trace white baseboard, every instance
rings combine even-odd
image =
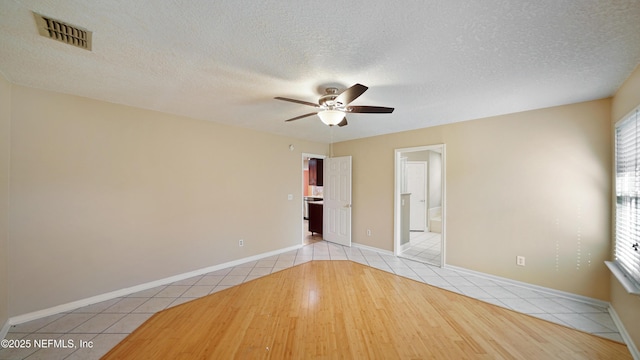
[[[444,268],[450,269],[458,272],[462,272],[491,280],[494,280],[540,292],[543,292],[554,296],[563,297],[572,300],[604,308],[610,308],[610,303],[605,301],[580,295],[562,291],[532,284],[514,280],[497,276],[468,269],[451,265],[445,265]]]
[[[11,326],[11,325],[8,319],[1,329],[0,330],[0,340],[5,338]]]
[[[528,289],[546,293],[555,296],[561,297],[595,306],[612,310],[610,303],[605,301],[580,295],[549,288],[497,276],[468,269],[451,265],[444,265],[444,268],[465,273],[490,280],[494,280]],[[387,255],[394,255],[393,252],[352,242],[352,246],[379,253]],[[627,339],[624,340],[628,343]]]
[[[617,327],[620,334],[628,348],[632,356],[636,360],[640,360],[640,353],[638,349],[631,338],[614,308],[610,306],[608,309],[609,314]]]
[[[137,292],[172,283],[178,281],[230,267],[236,266],[247,262],[259,260],[264,258],[299,249],[303,245],[298,245],[256,255],[212,266],[169,277],[126,288],[121,289],[91,297],[44,309],[12,317],[10,317],[5,327],[12,325],[16,325],[48,316],[70,311],[86,306],[120,297],[126,296]]]
[[[361,244],[353,242],[352,241],[352,246],[355,247],[362,249],[371,251],[387,255],[395,256],[395,254],[391,251],[389,251]]]

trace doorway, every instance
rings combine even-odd
[[[398,256],[438,266],[444,266],[445,260],[445,159],[445,144],[398,149],[395,150],[395,190],[394,213],[394,253]]]
[[[325,159],[327,156],[318,154],[302,153],[302,178],[301,195],[303,211],[302,222],[302,245],[314,244],[312,243],[323,241],[323,237],[321,232],[311,232],[309,226],[309,203],[322,202],[324,195],[324,187],[316,185],[309,185],[309,159]]]

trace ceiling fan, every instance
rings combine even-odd
[[[338,94],[338,89],[334,87],[329,87],[325,89],[325,94],[320,97],[317,104],[305,101],[281,97],[275,97],[274,99],[297,103],[313,107],[317,109],[316,111],[285,120],[287,122],[296,120],[317,114],[324,123],[330,126],[337,125],[341,127],[347,125],[346,113],[392,113],[394,108],[375,106],[350,106],[349,104],[365,92],[369,88],[361,84],[356,84]]]

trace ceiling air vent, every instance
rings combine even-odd
[[[45,37],[52,39],[87,50],[91,50],[92,42],[92,32],[82,28],[35,13],[34,14],[39,34]]]

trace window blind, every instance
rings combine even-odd
[[[616,184],[615,241],[615,257],[619,265],[636,284],[640,284],[640,250],[639,246],[640,238],[640,118],[639,109],[635,109],[629,116],[617,123],[615,131],[616,135],[615,158]]]

